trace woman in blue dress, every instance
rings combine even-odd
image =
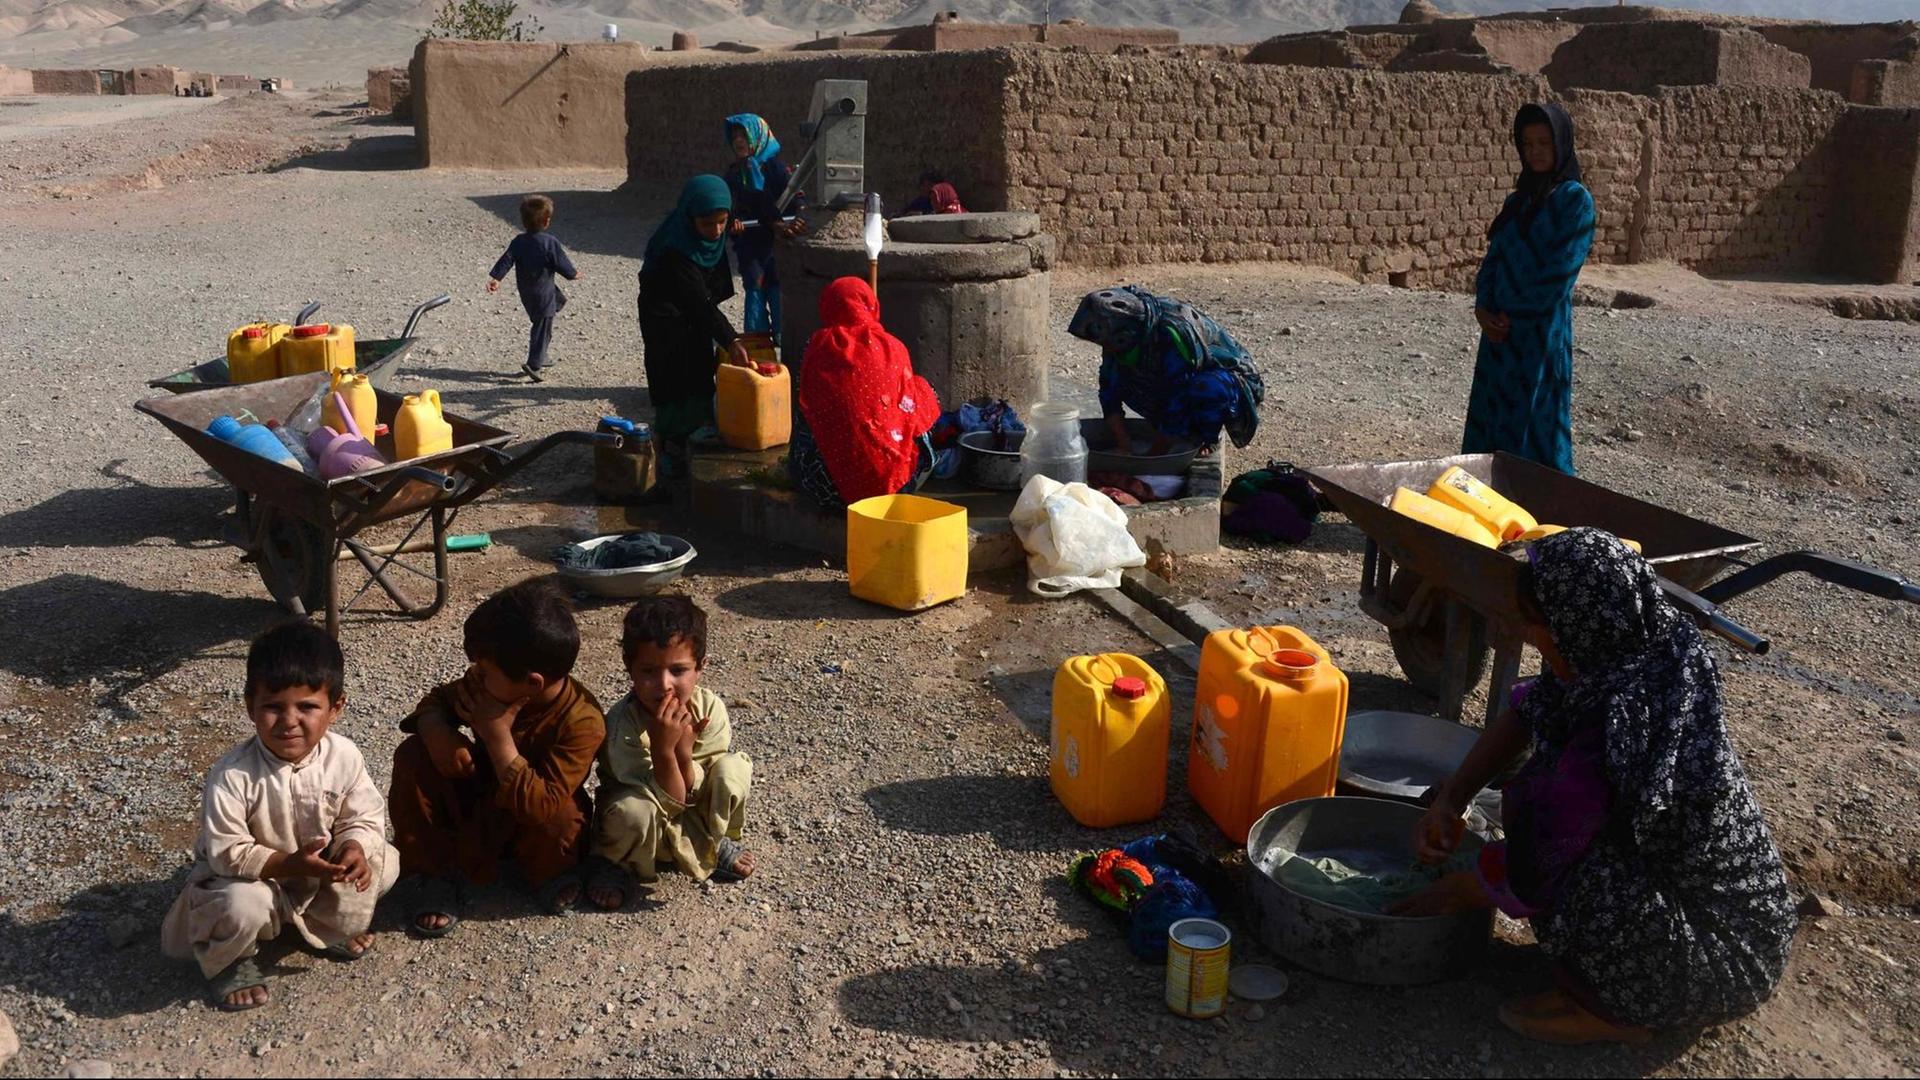
[[[1223,429],[1236,446],[1245,447],[1257,431],[1264,392],[1262,378],[1246,350],[1217,322],[1188,303],[1147,292],[1134,285],[1087,293],[1069,325],[1069,334],[1101,346],[1103,359],[1099,374],[1099,397],[1110,434],[1119,448],[1129,446],[1124,409],[1131,408],[1150,423],[1156,435],[1148,454],[1163,454],[1174,442],[1184,442],[1207,454],[1217,445]]]
[[[1465,454],[1505,451],[1565,472],[1573,473],[1571,418],[1572,380],[1572,292],[1595,230],[1595,211],[1591,195],[1581,183],[1571,118],[1559,104],[1528,104],[1516,116],[1512,135],[1523,165],[1512,192],[1489,229],[1489,247],[1476,279],[1476,317],[1482,330],[1462,445]]]

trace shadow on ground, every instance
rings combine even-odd
[[[648,238],[666,208],[636,197],[629,189],[544,191],[556,205],[550,232],[569,252],[640,258]],[[475,195],[468,198],[477,206],[494,215],[516,232],[523,228],[518,210],[522,199],[524,194]],[[629,278],[626,285],[636,285]]]
[[[220,543],[220,515],[234,504],[231,490],[211,485],[181,488],[149,486],[121,475],[122,459],[103,466],[98,472],[116,483],[105,486],[67,490],[28,508],[0,516],[0,547],[59,547],[126,548],[157,537],[179,547],[205,547]]]
[[[414,134],[409,130],[402,133],[367,135],[353,138],[343,146],[316,151],[289,159],[273,167],[272,172],[301,168],[330,171],[365,172],[415,169],[420,167],[420,151]]]

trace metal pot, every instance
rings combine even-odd
[[[1405,918],[1348,910],[1295,892],[1275,880],[1267,871],[1296,853],[1306,857],[1364,851],[1413,860],[1412,839],[1422,808],[1388,800],[1335,796],[1294,801],[1269,811],[1252,828],[1247,845],[1252,913],[1258,938],[1278,955],[1309,970],[1338,980],[1375,985],[1419,985],[1459,975],[1482,959],[1491,936],[1493,916],[1490,909],[1426,918]],[[1469,834],[1462,845],[1476,851],[1481,841]]]
[[[999,434],[989,431],[977,431],[964,434],[959,439],[967,475],[975,485],[986,489],[1020,491],[1022,468],[1020,450],[1024,435],[1020,433]]]

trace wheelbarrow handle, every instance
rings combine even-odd
[[[444,293],[439,296],[421,303],[413,309],[402,331],[401,338],[411,338],[419,322],[425,313],[445,305],[451,302],[451,295]]]
[[[1920,587],[1900,576],[1862,563],[1809,551],[1794,551],[1771,557],[1701,589],[1699,595],[1715,603],[1722,603],[1761,587],[1788,573],[1803,572],[1820,580],[1886,599],[1920,603]]]
[[[321,302],[316,300],[310,302],[298,311],[291,325],[298,326],[306,325],[311,317],[321,308]]]
[[[1771,644],[1769,640],[1756,634],[1723,614],[1715,604],[1669,580],[1661,577],[1660,582],[1670,600],[1692,616],[1705,629],[1719,636],[1746,652],[1763,656],[1770,651]]]

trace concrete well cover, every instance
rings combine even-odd
[[[932,244],[974,244],[1004,242],[1032,237],[1040,232],[1040,220],[1038,214],[1022,211],[920,216],[896,218],[888,223],[889,237],[898,242]]]

